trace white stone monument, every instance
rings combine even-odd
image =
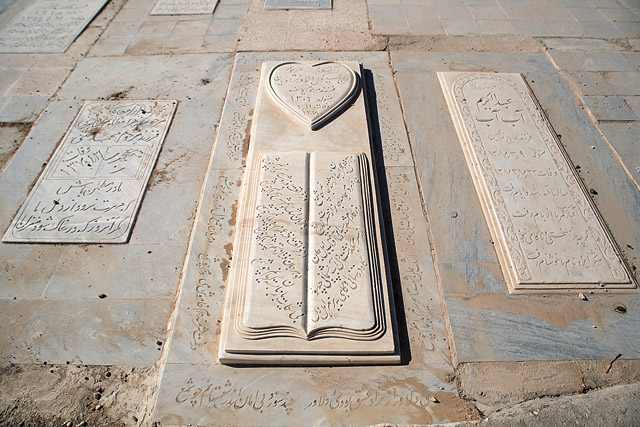
[[[621,258],[620,253],[569,160],[568,156],[521,75],[509,73],[463,73],[445,72],[438,75],[448,105],[509,287],[512,293],[537,291],[550,292],[572,289],[627,289],[637,287]]]
[[[177,101],[87,101],[56,150],[3,238],[3,242],[88,243],[123,243],[127,241],[152,171],[177,105]]]
[[[269,10],[301,9],[332,9],[332,0],[265,0],[265,4],[264,9]]]
[[[358,63],[268,62],[263,64],[249,151],[238,211],[233,257],[225,305],[218,360],[231,364],[344,364],[399,363],[399,355],[392,292],[387,272],[380,217],[375,173],[369,135],[364,93],[361,89],[361,69]]]
[[[178,15],[201,14],[212,14],[219,0],[158,0],[150,14],[151,15]]]

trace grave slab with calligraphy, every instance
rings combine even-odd
[[[562,147],[521,75],[510,73],[460,73],[446,72],[438,74],[484,213],[496,246],[497,253],[511,292],[540,291],[556,291],[566,289],[589,289],[594,288],[627,289],[636,287],[613,241]]]
[[[301,62],[268,62],[263,64],[249,151],[240,198],[233,257],[225,305],[218,360],[231,364],[342,364],[399,363],[399,355],[394,323],[395,317],[382,240],[377,193],[364,97],[360,87],[360,68],[357,63]]]
[[[166,15],[199,14],[212,14],[219,0],[158,0],[150,14],[151,15]]]
[[[299,9],[332,9],[332,0],[265,0],[265,4],[264,9],[269,10]]]
[[[98,243],[122,243],[127,241],[152,171],[176,108],[176,101],[87,101],[79,113],[4,236],[3,242]]]
[[[108,0],[37,0],[20,14],[6,27],[0,31],[0,52],[11,53],[61,53],[65,51],[104,6]]]

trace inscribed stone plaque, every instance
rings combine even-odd
[[[86,102],[41,175],[33,189],[4,236],[3,242],[26,242],[77,243],[84,242],[121,243],[127,241],[149,179],[176,107],[176,101],[96,101]]]
[[[169,15],[192,14],[212,14],[219,0],[158,0],[150,14],[153,15]]]
[[[108,0],[37,0],[20,14],[11,23],[0,32],[0,52],[25,53],[60,53],[65,51],[102,8]]]
[[[583,99],[585,103],[596,120],[601,121],[636,121],[639,119],[632,110],[628,106],[624,98],[620,97],[606,96],[584,96]]]
[[[635,284],[622,261],[618,250],[570,163],[567,156],[521,75],[510,73],[438,73],[439,78],[497,250],[511,292],[534,290],[550,291],[577,288],[634,288]]]
[[[233,256],[227,291],[220,345],[219,360],[224,363],[309,364],[398,363],[399,356],[394,324],[395,318],[385,259],[364,97],[357,88],[352,94],[350,86],[359,87],[360,66],[356,63],[268,62],[263,65],[250,146],[240,199]],[[285,104],[291,97],[308,102],[301,109],[309,117],[324,116],[329,118],[318,131]],[[289,77],[287,85],[280,87],[283,99],[276,98],[272,87],[279,79],[280,71]],[[356,81],[346,78],[351,72]]]
[[[265,4],[264,9],[271,10],[294,9],[332,9],[332,0],[265,0]]]

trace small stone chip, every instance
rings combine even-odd
[[[584,293],[579,293],[578,296],[581,300],[586,301],[588,301],[588,299]]]
[[[101,299],[103,299],[107,297],[107,295],[106,294],[102,293],[97,296]]]
[[[435,396],[431,396],[430,399],[431,402],[436,403],[440,403],[440,402]]]

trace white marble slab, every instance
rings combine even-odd
[[[3,242],[66,242],[73,243],[86,242],[119,243],[127,241],[152,171],[177,105],[176,101],[87,101],[72,124],[4,236]]]
[[[553,291],[576,288],[632,288],[636,286],[621,259],[620,254],[569,161],[566,154],[521,75],[512,73],[448,73],[437,73],[469,167],[511,292],[534,290]]]
[[[332,0],[265,0],[265,4],[264,9],[269,10],[298,9],[332,9]]]
[[[316,131],[273,95],[271,75],[293,63],[268,62],[263,65],[247,163],[238,212],[234,250],[221,333],[219,359],[223,363],[347,364],[352,363],[399,363],[398,343],[394,333],[392,304],[383,246],[364,97],[359,90],[350,95],[351,88],[360,78],[360,68],[357,63],[298,62],[292,67],[291,80],[299,79],[292,93],[326,92],[330,97],[317,103],[329,119]],[[344,102],[344,98],[355,97],[353,105]]]
[[[0,52],[23,53],[61,53],[65,51],[104,6],[108,0],[37,0],[20,14],[6,27],[0,31]]]
[[[158,0],[150,14],[151,15],[167,15],[212,14],[219,0]]]

